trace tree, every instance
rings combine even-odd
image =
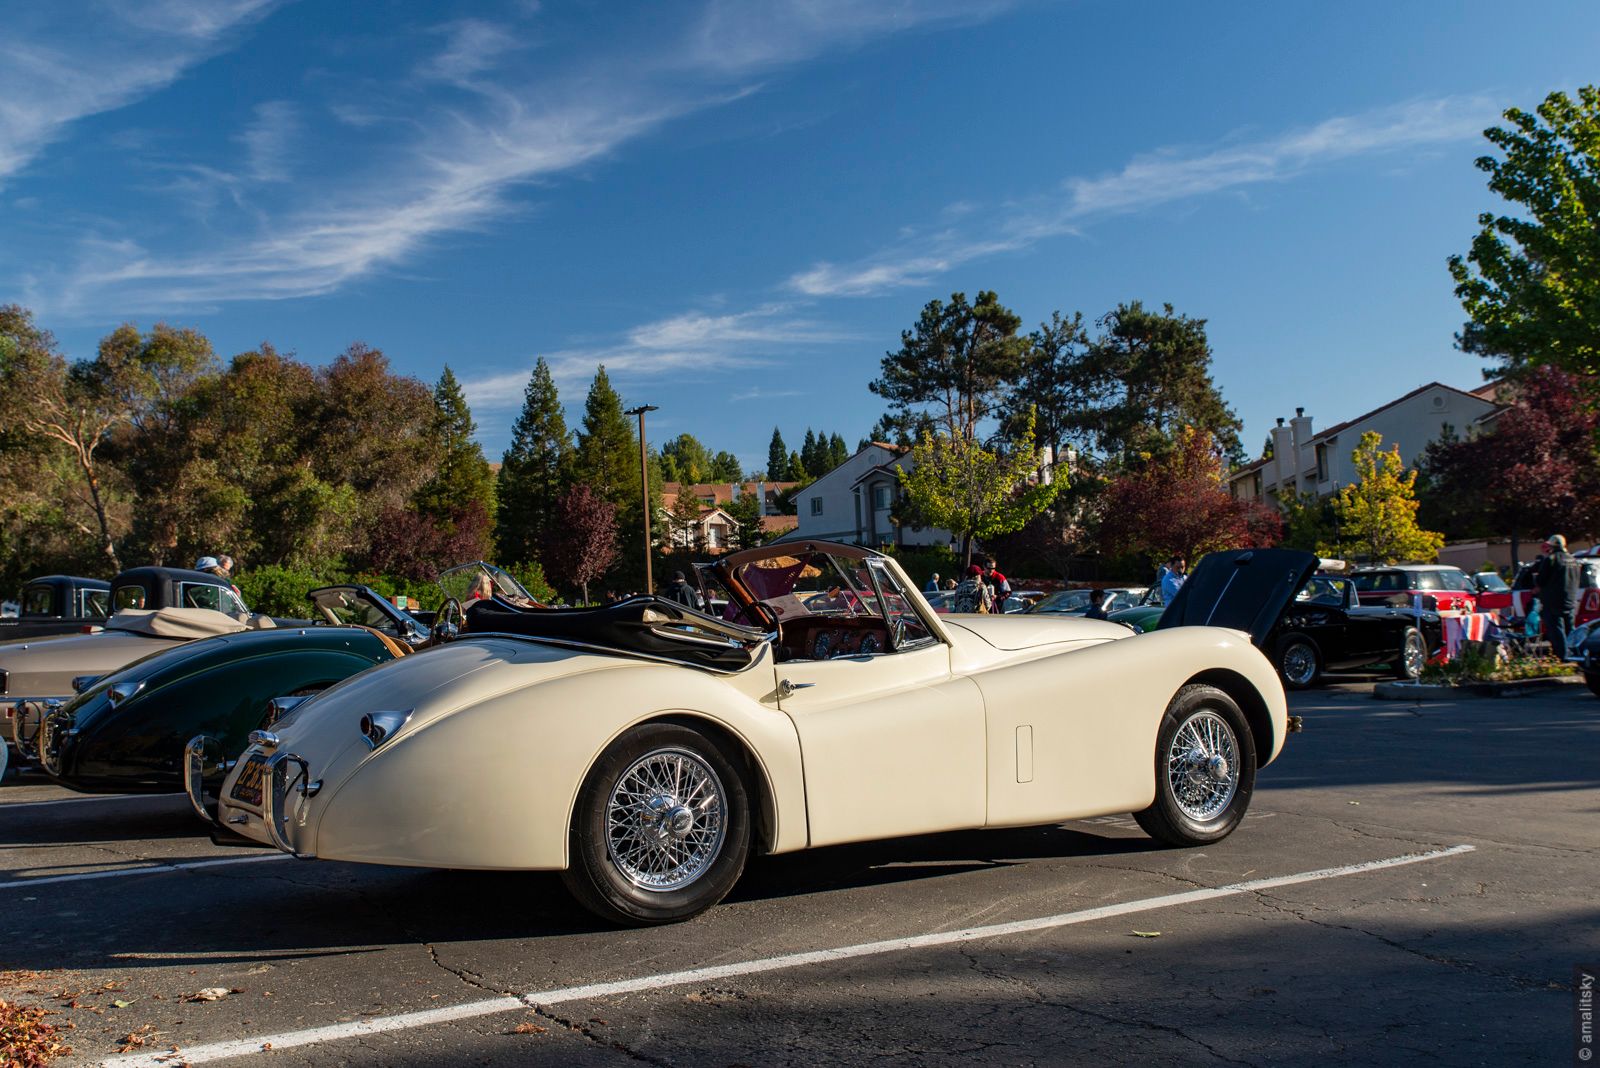
[[[682,486],[668,515],[671,528],[668,544],[695,553],[702,548],[700,534],[701,502],[691,491],[692,486]]]
[[[1345,541],[1360,547],[1369,563],[1389,563],[1401,560],[1433,561],[1444,544],[1442,535],[1421,529],[1416,522],[1418,503],[1413,492],[1418,472],[1406,470],[1397,445],[1385,452],[1381,433],[1370,431],[1363,434],[1351,457],[1359,480],[1343,488],[1335,499],[1334,508]]]
[[[542,560],[543,550],[553,522],[557,502],[571,478],[572,444],[553,377],[544,358],[539,358],[525,391],[524,405],[514,425],[511,445],[503,455],[499,478],[495,538],[501,558],[508,564]]]
[[[766,477],[773,481],[786,481],[789,469],[789,453],[779,429],[775,426],[770,443]]]
[[[1487,129],[1483,136],[1504,155],[1478,158],[1475,165],[1490,175],[1488,187],[1505,200],[1527,209],[1525,218],[1483,212],[1478,218],[1480,228],[1465,258],[1457,255],[1448,260],[1457,295],[1470,319],[1457,338],[1462,350],[1499,361],[1487,374],[1521,374],[1547,363],[1568,373],[1591,407],[1600,406],[1600,229],[1600,88],[1582,87],[1574,100],[1561,91],[1549,94],[1532,115],[1515,107],[1503,113],[1509,126]]]
[[[452,522],[441,523],[433,516],[411,508],[389,509],[375,526],[364,562],[367,569],[376,574],[418,582],[434,579],[445,567],[480,558],[489,539],[489,518],[480,501],[472,501],[455,512]]]
[[[665,481],[693,485],[709,481],[712,477],[713,460],[709,450],[692,434],[684,433],[662,445],[660,452],[662,476]]]
[[[803,444],[799,454],[802,463],[808,472],[813,472],[820,475],[826,471],[827,456],[825,444],[820,457],[818,453],[819,442],[816,434],[808,425]]]
[[[739,482],[744,480],[741,464],[737,456],[727,451],[719,451],[712,458],[708,480],[718,482]]]
[[[613,504],[618,510],[637,509],[640,496],[638,443],[631,423],[625,414],[621,398],[612,387],[603,365],[598,368],[586,399],[582,427],[578,432],[574,465],[577,478]]]
[[[814,481],[798,453],[790,452],[783,481],[800,483],[807,483]]]
[[[35,325],[31,311],[14,304],[0,306],[0,417],[0,424],[8,439],[7,452],[29,470],[49,470],[55,473],[61,489],[83,506],[57,513],[95,543],[98,556],[114,571],[121,569],[116,545],[122,526],[113,519],[98,451],[112,429],[127,422],[131,414],[94,377],[83,374],[58,352],[53,335]],[[48,462],[57,449],[66,462],[59,465]],[[43,460],[48,466],[33,468],[28,459]],[[24,458],[24,438],[33,446]]]
[[[1114,478],[1105,492],[1110,503],[1100,531],[1106,542],[1122,551],[1141,552],[1160,560],[1177,554],[1191,561],[1206,553],[1251,545],[1269,546],[1277,542],[1282,522],[1271,508],[1233,498],[1223,486],[1224,461],[1212,435],[1204,429],[1181,428],[1171,449]]]
[[[733,538],[736,548],[741,550],[755,547],[764,543],[767,538],[767,533],[762,523],[762,510],[760,501],[753,492],[744,491],[725,509],[735,523]]]
[[[1021,318],[1000,303],[994,291],[981,291],[975,303],[969,304],[964,293],[953,293],[948,304],[935,299],[926,305],[913,328],[902,332],[900,350],[886,353],[881,363],[881,376],[868,387],[890,404],[884,425],[909,432],[927,418],[935,420],[945,438],[975,438],[978,425],[998,410],[1005,388],[1018,374],[1028,342],[1017,336]]]
[[[494,474],[473,436],[477,429],[464,394],[451,369],[446,365],[433,392],[434,409],[428,432],[439,450],[438,466],[432,478],[417,492],[414,503],[421,513],[446,523],[454,522],[456,517],[475,508],[487,516],[493,514],[495,489]]]
[[[551,559],[557,570],[551,579],[579,589],[583,603],[589,603],[589,585],[609,571],[618,556],[618,527],[616,506],[587,484],[577,484],[566,490],[557,503],[556,524],[549,547]]]
[[[830,471],[847,462],[851,455],[842,436],[834,432],[829,441],[828,467]]]
[[[1035,413],[1038,441],[1059,457],[1070,437],[1081,436],[1094,425],[1084,419],[1096,397],[1090,395],[1094,369],[1088,361],[1088,337],[1080,312],[1067,319],[1058,311],[1029,336],[1029,343],[1021,361],[1020,374],[1008,390],[1005,402],[1005,421],[1008,427],[1020,426],[1030,411]]]
[[[1174,444],[1185,426],[1206,433],[1225,457],[1238,462],[1242,457],[1238,434],[1242,424],[1223,399],[1210,374],[1212,355],[1206,333],[1206,321],[1177,314],[1169,303],[1159,313],[1146,310],[1139,300],[1118,307],[1097,321],[1102,333],[1083,351],[1067,350],[1065,357],[1071,365],[1063,373],[1072,386],[1065,403],[1082,405],[1081,415],[1067,421],[1066,429],[1085,432],[1101,455],[1124,464],[1136,464],[1142,457],[1163,452]]]
[[[1543,537],[1555,531],[1590,531],[1600,528],[1600,459],[1596,446],[1600,414],[1584,406],[1572,376],[1553,368],[1532,369],[1508,391],[1511,405],[1496,418],[1490,432],[1467,438],[1452,437],[1432,443],[1421,460],[1419,515],[1455,536],[1509,536],[1514,560],[1523,536]]]
[[[993,451],[963,432],[953,436],[925,434],[911,452],[908,466],[899,471],[899,480],[909,499],[910,507],[930,525],[943,528],[961,537],[963,558],[970,563],[974,540],[1015,531],[1044,509],[1059,491],[1060,483],[1039,478],[1039,459],[1030,422],[1018,437]]]

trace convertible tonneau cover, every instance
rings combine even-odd
[[[739,672],[755,661],[759,645],[766,637],[762,632],[708,616],[670,600],[654,596],[641,596],[590,609],[515,608],[496,600],[479,600],[468,606],[466,634],[499,633],[604,648],[622,653],[666,659],[724,672]]]
[[[142,634],[156,637],[189,640],[275,626],[271,619],[261,616],[252,616],[249,623],[241,622],[224,613],[210,609],[166,607],[154,610],[126,609],[117,613],[106,622],[105,629]]]

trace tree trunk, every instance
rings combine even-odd
[[[114,573],[121,571],[120,562],[109,529],[109,523],[100,492],[100,487],[91,460],[80,451],[80,464],[85,474],[101,535],[101,547],[108,558]]]
[[[589,602],[588,586],[587,582],[580,583],[582,600],[586,606]]]

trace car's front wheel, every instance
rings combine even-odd
[[[1395,669],[1396,677],[1402,680],[1414,680],[1420,678],[1427,659],[1427,650],[1421,633],[1416,627],[1407,627],[1403,636],[1400,653]]]
[[[1156,796],[1152,806],[1133,815],[1141,827],[1154,838],[1169,845],[1192,846],[1218,841],[1233,831],[1248,809],[1256,773],[1256,750],[1250,728],[1236,702],[1226,693],[1208,685],[1192,684],[1181,689],[1169,705],[1158,731],[1155,756]]]
[[[678,724],[652,722],[629,731],[608,747],[592,768],[579,793],[572,824],[569,863],[562,880],[581,905],[605,919],[629,925],[661,924],[687,919],[713,906],[729,892],[742,872],[750,848],[751,826],[748,792],[737,760],[706,732]]]
[[[1300,634],[1290,634],[1279,641],[1277,658],[1280,675],[1287,687],[1293,689],[1303,689],[1313,686],[1321,675],[1321,661],[1317,646],[1307,637]]]
[[[1584,675],[1585,683],[1593,694],[1600,698],[1600,671],[1586,671]]]

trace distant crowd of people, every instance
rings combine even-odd
[[[924,592],[931,593],[944,590],[953,591],[951,611],[959,613],[1002,613],[1007,599],[1012,595],[1012,588],[1006,576],[999,570],[994,557],[982,557],[968,565],[964,578],[958,582],[952,578],[944,580],[945,585],[941,587],[941,576],[935,571],[924,588]]]

